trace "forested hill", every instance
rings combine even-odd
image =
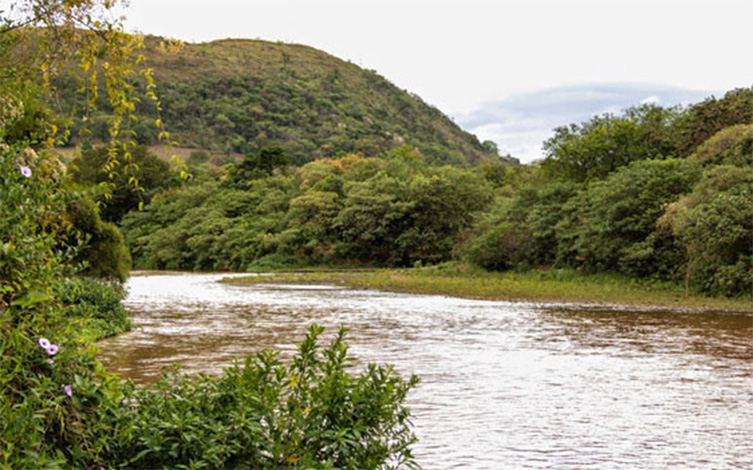
[[[376,73],[307,46],[254,40],[230,39],[198,44],[178,43],[151,36],[145,39],[145,63],[154,69],[157,92],[163,104],[162,120],[180,146],[204,149],[216,153],[252,153],[264,147],[283,146],[294,164],[300,164],[320,158],[335,158],[350,153],[379,156],[405,144],[416,146],[429,163],[473,165],[493,155],[474,136],[462,130],[439,110],[423,102],[419,97],[401,89]],[[143,116],[136,129],[140,143],[153,144],[157,142],[156,113],[146,100],[138,111]],[[94,139],[106,140],[105,111],[101,111],[92,128]]]

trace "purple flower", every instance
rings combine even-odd
[[[39,338],[38,343],[42,348],[47,349],[52,345],[50,341],[46,338]]]
[[[28,167],[24,165],[19,165],[19,168],[22,175],[27,178],[31,177],[32,173],[31,169]]]
[[[46,360],[47,364],[52,365],[54,362],[54,360],[50,358],[49,360],[48,358],[47,362]]]
[[[72,397],[72,388],[70,385],[65,385],[64,388],[63,386],[65,394],[69,397]]]
[[[48,355],[52,356],[56,354],[58,351],[58,346],[53,344],[50,344],[50,346],[46,348],[45,349]]]

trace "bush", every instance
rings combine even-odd
[[[92,340],[97,340],[115,335],[131,328],[131,323],[128,318],[128,312],[121,303],[127,293],[119,283],[97,279],[81,277],[77,277],[66,280],[57,287],[56,299],[66,308],[66,316],[81,323],[81,335]]]
[[[362,375],[351,375],[352,360],[347,353],[342,329],[327,349],[317,344],[323,328],[312,327],[291,364],[285,367],[272,352],[263,353],[231,368],[220,378],[204,377],[194,380],[178,374],[169,375],[153,388],[140,388],[107,373],[93,357],[94,350],[87,327],[102,335],[126,321],[117,301],[123,294],[111,285],[89,280],[62,284],[73,273],[68,264],[75,253],[75,231],[65,230],[66,207],[77,200],[72,193],[65,193],[57,181],[43,173],[44,161],[23,161],[25,145],[5,145],[0,132],[0,273],[0,469],[53,468],[298,468],[373,468],[414,464],[409,446],[416,440],[410,428],[410,413],[402,403],[417,379],[404,380],[390,367],[369,366]],[[70,238],[66,244],[58,243],[61,229]]]
[[[698,290],[732,296],[753,292],[753,244],[750,239],[753,232],[753,169],[722,165],[705,170],[701,181],[695,186],[692,193],[668,207],[659,224],[666,225],[681,242],[688,258],[688,274]]]
[[[83,199],[69,203],[67,210],[67,218],[77,232],[72,239],[85,239],[87,243],[79,249],[73,261],[83,265],[83,273],[90,276],[122,282],[127,279],[131,265],[131,257],[125,245],[124,238],[119,228],[112,223],[102,221],[96,206],[91,200]]]
[[[569,215],[556,226],[558,243],[558,261],[562,266],[581,267],[591,271],[617,271],[632,276],[641,277],[670,278],[677,275],[684,262],[681,249],[677,247],[669,232],[657,227],[656,222],[663,213],[665,206],[675,201],[692,189],[699,176],[697,169],[682,159],[637,161],[613,173],[605,180],[592,183],[568,202],[565,208]]]
[[[345,329],[341,330],[328,347],[322,349],[317,342],[324,328],[312,326],[297,355],[286,368],[274,352],[264,352],[226,370],[224,376],[218,379],[206,376],[191,380],[177,373],[169,374],[153,389],[135,389],[132,399],[139,405],[127,408],[133,415],[132,429],[139,430],[127,439],[116,441],[121,447],[113,449],[112,462],[127,463],[137,468],[221,468],[274,469],[285,467],[300,468],[378,468],[390,466],[414,466],[409,446],[416,440],[410,429],[410,414],[402,404],[407,393],[417,382],[416,377],[404,382],[390,367],[369,366],[363,375],[354,376],[349,373],[352,363],[344,343]]]

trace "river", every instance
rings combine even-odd
[[[179,362],[187,373],[217,373],[234,360],[271,347],[290,357],[312,322],[325,326],[332,335],[340,325],[348,326],[350,351],[362,362],[392,363],[401,374],[417,373],[423,381],[408,397],[419,442],[413,450],[424,469],[605,468],[632,469],[673,468],[753,468],[753,314],[698,313],[469,300],[440,296],[411,295],[323,286],[232,285],[215,283],[226,274],[162,274],[135,276],[129,280],[126,304],[138,329],[100,343],[100,357],[110,370],[141,383],[156,380],[162,368]]]

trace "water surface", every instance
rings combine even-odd
[[[348,345],[361,362],[393,363],[401,374],[417,373],[423,381],[408,397],[419,441],[414,451],[425,469],[463,468],[474,469],[531,468],[753,468],[753,314],[662,312],[467,300],[447,297],[400,294],[322,286],[227,285],[213,282],[226,275],[169,274],[131,277],[127,305],[139,329],[101,343],[101,358],[111,370],[142,383],[158,379],[162,368],[178,362],[189,373],[217,373],[237,359],[271,347],[290,357],[312,323],[322,324],[333,334],[340,324],[350,328]]]

